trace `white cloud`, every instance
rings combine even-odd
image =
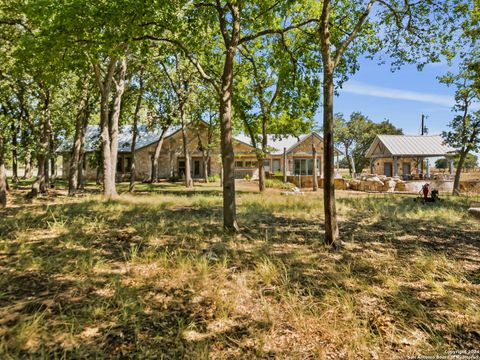
[[[372,85],[354,81],[351,81],[344,84],[343,89],[344,92],[368,96],[387,98],[394,99],[415,101],[441,105],[447,107],[452,107],[454,104],[454,100],[453,96],[419,92],[407,90],[383,87]]]

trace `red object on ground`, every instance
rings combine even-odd
[[[425,185],[424,184],[422,188],[424,199],[426,200],[428,199],[429,189],[429,185],[427,182]]]

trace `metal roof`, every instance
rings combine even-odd
[[[286,135],[267,135],[267,145],[270,150],[270,155],[283,155],[284,147],[288,153],[290,153],[293,149],[299,145],[308,138],[313,135],[317,136],[322,141],[322,137],[316,132],[310,132],[312,133],[303,134],[298,136]],[[243,134],[239,134],[234,138],[252,147],[252,142],[250,136]],[[336,149],[335,150],[337,154],[342,154],[340,150]]]
[[[377,135],[367,152],[366,157],[372,158],[386,156],[419,156],[430,157],[451,155],[457,151],[454,148],[446,144],[440,135]],[[374,154],[375,150],[380,143],[384,148],[380,154]]]
[[[304,138],[310,134],[306,134],[298,137],[292,136],[290,135],[286,136],[274,135],[267,135],[267,145],[270,149],[270,155],[279,155],[283,154],[283,149],[286,148],[287,150],[291,148]],[[253,146],[250,136],[244,134],[240,134],[236,136],[235,135],[235,139],[250,146]]]
[[[148,130],[146,125],[138,125],[138,135],[135,149],[137,150],[149,145],[158,141],[160,137],[159,130],[154,130],[152,131]],[[84,147],[86,152],[94,152],[99,148],[100,140],[100,127],[97,125],[88,125],[86,132],[85,143]],[[132,133],[133,127],[132,125],[124,125],[119,128],[118,143],[118,152],[130,152],[131,150]],[[67,152],[71,151],[73,143],[72,139],[67,139],[59,147],[58,152]],[[179,126],[172,126],[166,131],[165,138],[170,136],[179,130]]]
[[[271,155],[282,155],[285,147],[288,153],[291,151],[305,140],[312,135],[316,135],[319,139],[323,139],[316,131],[311,133],[303,134],[299,136],[285,135],[268,135],[268,146]],[[138,136],[135,149],[138,150],[144,147],[152,144],[158,141],[160,137],[158,129],[152,131],[148,129],[146,125],[138,125]],[[86,152],[94,152],[99,148],[100,142],[100,127],[97,125],[89,125],[87,128],[84,148]],[[118,152],[131,152],[132,131],[133,125],[124,125],[119,128],[118,147]],[[67,139],[61,143],[57,151],[61,153],[70,152],[73,144],[73,139]],[[244,134],[238,134],[234,139],[247,145],[252,146],[251,138]],[[180,130],[180,126],[171,126],[165,134],[165,139],[173,135]],[[341,154],[340,150],[336,149],[337,154]]]

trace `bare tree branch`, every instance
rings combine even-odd
[[[243,37],[239,40],[239,44],[243,44],[244,43],[265,35],[276,34],[282,34],[294,29],[297,29],[309,24],[318,22],[318,19],[310,19],[300,23],[288,26],[284,28],[276,29],[266,29],[253,34],[247,35]]]

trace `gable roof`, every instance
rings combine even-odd
[[[284,149],[286,149],[287,154],[293,152],[294,149],[306,140],[311,136],[315,136],[321,141],[324,139],[316,132],[309,132],[311,133],[303,134],[298,136],[288,135],[267,135],[267,145],[270,150],[270,155],[283,155]],[[250,136],[245,134],[241,134],[237,136],[236,135],[235,139],[252,147],[253,147]],[[335,148],[335,150],[338,154],[342,154],[342,152]]]
[[[294,149],[311,136],[316,136],[320,141],[322,138],[316,131],[311,133],[303,134],[299,136],[287,135],[268,135],[268,145],[271,155],[282,155],[285,147],[288,153],[292,152]],[[138,125],[138,135],[135,150],[138,150],[157,142],[160,138],[160,131],[156,129],[151,132],[146,125]],[[86,152],[94,152],[99,148],[100,136],[100,127],[97,125],[89,125],[87,128],[84,148]],[[133,128],[132,124],[119,127],[118,146],[118,152],[131,152],[132,132]],[[57,151],[57,152],[62,153],[70,152],[73,144],[73,139],[70,138],[62,142]],[[234,140],[244,144],[253,148],[250,137],[244,134],[240,134],[234,137]],[[176,134],[181,130],[181,126],[171,126],[167,131],[164,137],[166,139]],[[339,149],[334,149],[338,154],[342,154]]]
[[[138,125],[138,134],[135,149],[135,151],[152,144],[156,142],[160,139],[160,130],[149,131],[146,125]],[[94,152],[99,148],[100,136],[100,127],[97,125],[89,125],[86,130],[85,143],[84,148],[86,152]],[[118,152],[130,152],[131,149],[133,125],[125,125],[120,127],[119,126],[118,145]],[[73,143],[73,139],[67,139],[61,143],[57,151],[60,152],[67,152],[71,151]],[[165,138],[166,138],[178,131],[179,126],[172,126],[166,131]]]
[[[392,156],[418,156],[431,157],[451,155],[457,151],[454,148],[446,144],[440,135],[377,135],[372,143],[366,153],[366,157],[369,158],[385,156],[391,157]],[[375,155],[375,151],[378,146],[382,146],[382,151],[379,155]]]

